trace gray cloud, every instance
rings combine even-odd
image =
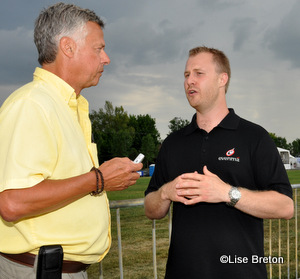
[[[246,1],[240,0],[201,0],[199,1],[198,2],[199,6],[203,8],[208,11],[224,10],[232,8],[232,7],[241,6]]]
[[[300,53],[299,49],[300,43],[300,31],[299,33],[300,19],[299,15],[300,11],[300,2],[296,1],[294,5],[292,6],[290,11],[282,20],[279,24],[269,30],[266,34],[266,43],[270,50],[272,50],[277,57],[281,59],[289,61],[294,67],[300,68]]]
[[[84,2],[80,0],[66,0],[84,7],[92,9],[106,21],[104,33],[107,51],[112,62],[107,66],[98,86],[86,89],[83,93],[90,103],[90,109],[98,110],[106,100],[111,101],[114,106],[122,106],[129,114],[149,114],[156,119],[157,126],[163,138],[168,132],[169,121],[176,116],[190,120],[194,110],[188,105],[183,88],[183,74],[188,50],[198,45],[212,46],[225,51],[231,61],[232,69],[232,79],[227,96],[229,106],[234,108],[239,115],[263,126],[270,131],[287,138],[289,142],[300,137],[300,131],[294,128],[298,113],[300,83],[299,79],[300,71],[300,59],[298,54],[299,36],[299,23],[298,15],[300,8],[297,0],[276,0],[254,1],[228,0],[190,0],[186,1],[176,0],[153,1],[141,0],[89,0]],[[34,21],[41,9],[58,1],[52,0],[12,0],[1,3],[0,16],[0,105],[13,90],[32,79],[32,73],[37,64],[37,55],[32,36]]]
[[[233,50],[236,51],[240,51],[243,46],[249,40],[252,35],[253,29],[255,28],[256,22],[253,18],[236,18],[238,19],[234,19],[231,25],[230,29],[234,34]]]
[[[0,25],[2,30],[14,30],[19,27],[23,27],[27,29],[33,29],[34,24],[34,20],[31,20],[36,18],[38,13],[41,6],[41,1],[35,0],[28,0],[24,1],[14,0],[8,1],[2,1],[1,5],[0,14]]]
[[[164,20],[155,24],[151,24],[142,20],[132,19],[121,19],[111,24],[107,25],[105,37],[109,47],[109,52],[114,53],[116,63],[118,64],[122,63],[126,65],[150,65],[163,63],[167,63],[178,60],[181,53],[181,47],[182,43],[190,34],[189,30],[179,29],[167,20]]]
[[[1,63],[0,74],[0,84],[7,85],[15,83],[21,84],[27,81],[32,78],[32,73],[34,69],[38,64],[36,61],[37,53],[34,46],[33,39],[33,34],[32,30],[25,29],[24,27],[17,27],[16,29],[8,30],[0,30],[1,45],[0,58]]]

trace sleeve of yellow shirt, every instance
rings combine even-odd
[[[1,190],[23,188],[30,187],[38,183],[49,176],[52,171],[48,166],[54,166],[57,155],[57,149],[56,142],[49,119],[39,104],[29,98],[18,100],[6,105],[0,116],[0,135],[1,141],[0,150],[1,156],[0,165],[1,179],[0,184]]]

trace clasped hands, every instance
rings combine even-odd
[[[195,204],[201,202],[216,203],[221,202],[228,202],[229,198],[228,193],[231,187],[231,186],[223,181],[216,175],[209,171],[205,165],[203,169],[203,174],[199,174],[198,172],[190,173],[186,173],[179,176],[175,179],[169,183],[165,185],[164,193],[166,198],[170,200],[180,202],[186,205],[190,205]]]

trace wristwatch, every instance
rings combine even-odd
[[[232,186],[228,194],[230,199],[230,202],[226,203],[228,205],[234,207],[238,201],[239,201],[241,197],[241,193],[237,187]]]

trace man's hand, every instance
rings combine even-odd
[[[196,172],[192,173],[187,173],[180,176],[181,178],[180,182],[176,186],[176,192],[179,197],[186,198],[183,202],[184,204],[189,205],[201,202],[215,203],[222,202],[228,202],[229,200],[228,192],[229,192],[231,186],[223,181],[216,175],[212,173],[204,165],[203,171],[203,175]]]
[[[177,189],[178,185],[180,185],[187,182],[189,180],[185,179],[187,180],[182,179],[182,175],[180,175],[172,181],[164,185],[159,189],[160,193],[160,196],[163,201],[171,201],[185,203],[187,199],[187,197],[180,195],[178,195],[178,191]]]
[[[126,189],[130,186],[135,184],[137,179],[141,176],[137,172],[143,167],[142,163],[135,164],[128,158],[114,158],[102,164],[99,168],[103,174],[105,187],[104,190],[109,191],[120,191]]]
[[[177,177],[173,180],[165,184],[156,191],[149,193],[145,198],[145,213],[148,218],[153,219],[159,219],[165,217],[169,209],[171,202],[180,202],[186,205],[190,205],[202,202],[216,202],[229,201],[228,193],[231,186],[222,181],[218,176],[208,171],[206,165],[203,170],[203,174],[199,174],[198,172],[182,174]]]

